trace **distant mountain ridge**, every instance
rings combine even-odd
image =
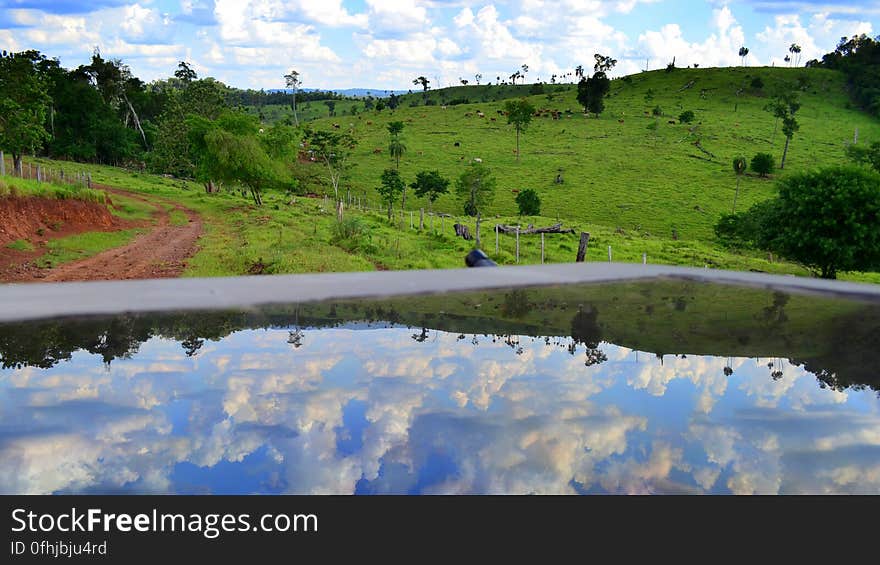
[[[407,94],[409,90],[392,90],[361,88],[337,89],[313,88],[303,88],[299,91],[306,92],[313,92],[317,91],[324,92],[334,92],[339,95],[357,97],[361,97],[372,96],[376,98],[384,98],[390,96],[392,93],[398,95]],[[292,89],[267,89],[266,92],[281,92],[292,93]]]

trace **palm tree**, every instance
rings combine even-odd
[[[788,51],[794,55],[795,55],[795,61],[794,65],[797,66],[799,65],[799,55],[801,52],[801,47],[795,43],[792,43]]]
[[[425,77],[424,76],[420,76],[413,80],[413,84],[418,86],[418,85],[422,86],[423,90],[425,93],[428,89],[428,85],[430,81]]]
[[[742,62],[742,66],[745,66],[745,59],[749,52],[749,48],[742,46],[739,50],[739,55],[741,58]]]

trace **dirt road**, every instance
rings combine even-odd
[[[155,223],[148,232],[138,236],[127,245],[105,251],[89,258],[64,264],[47,271],[33,272],[30,280],[47,282],[166,278],[179,276],[185,267],[187,261],[196,251],[198,238],[202,232],[202,221],[197,213],[173,201],[156,198],[145,198],[135,193],[109,187],[99,186],[102,190],[146,202],[156,207]],[[183,225],[171,225],[169,212],[162,205],[164,202],[187,215],[188,222]]]

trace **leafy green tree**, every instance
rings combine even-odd
[[[525,131],[530,123],[533,115],[535,111],[535,107],[526,99],[518,100],[507,100],[504,106],[504,110],[507,114],[508,118],[508,124],[513,124],[516,132],[516,147],[517,161],[519,161],[520,152],[519,143],[520,133]]]
[[[197,79],[197,74],[188,63],[184,61],[180,61],[178,64],[178,69],[173,73],[174,77],[181,81],[182,83],[187,84]]]
[[[17,53],[0,52],[0,147],[10,153],[13,158],[13,168],[20,176],[22,168],[22,155],[39,147],[50,138],[49,133],[44,127],[51,102],[48,92],[48,84],[38,67],[40,63],[46,60],[39,52],[31,50]]]
[[[490,170],[479,161],[472,161],[456,181],[456,193],[464,201],[464,213],[470,216],[477,216],[485,206],[489,205],[494,198],[496,181]]]
[[[351,166],[349,159],[353,150],[358,143],[350,134],[324,131],[312,131],[305,136],[309,147],[327,168],[329,180],[334,191],[334,198],[339,201],[339,186],[342,178]]]
[[[324,103],[328,108],[328,116],[332,117],[333,116],[335,115],[335,111],[336,101],[334,100],[325,100]]]
[[[248,189],[256,205],[261,206],[263,202],[262,194],[264,189],[290,187],[294,181],[285,173],[282,161],[271,159],[259,137],[259,124],[256,117],[239,112],[226,112],[215,121],[197,116],[191,116],[188,121],[188,129],[195,155],[197,159],[196,177],[203,182],[220,182],[240,185]]]
[[[584,111],[592,113],[598,117],[604,109],[604,99],[610,89],[610,82],[605,73],[601,71],[596,71],[590,78],[582,77],[578,84],[577,91],[577,101],[584,107]]]
[[[875,171],[880,172],[880,142],[876,141],[867,146],[853,145],[848,145],[845,150],[848,158],[854,162],[861,165],[866,165],[872,167]]]
[[[540,215],[541,199],[534,189],[529,188],[519,192],[515,199],[518,207],[520,216],[535,216]]]
[[[750,167],[753,172],[758,173],[760,177],[765,178],[774,171],[774,160],[772,155],[768,153],[758,153],[751,158]]]
[[[416,196],[422,198],[428,198],[430,204],[428,208],[432,211],[434,202],[442,195],[448,193],[450,181],[442,176],[436,169],[432,171],[421,171],[417,173],[415,181],[410,184]]]
[[[793,136],[799,129],[799,125],[794,116],[801,106],[797,93],[792,88],[777,95],[767,107],[778,120],[782,119],[782,130],[786,140],[780,166],[779,168],[783,170],[790,142]]]
[[[393,204],[403,192],[405,188],[405,184],[401,177],[398,170],[389,168],[384,170],[381,176],[381,183],[377,190],[383,201],[388,207],[388,219],[392,220]]]
[[[742,156],[738,156],[733,159],[733,169],[737,177],[737,182],[735,194],[733,204],[732,213],[736,214],[736,202],[737,202],[741,176],[745,173],[746,169],[746,158]]]
[[[725,226],[716,226],[716,231],[738,234],[747,242],[760,248],[775,252],[812,270],[824,278],[835,278],[839,272],[875,270],[880,269],[880,232],[877,228],[877,219],[880,215],[880,174],[863,168],[847,166],[831,168],[789,176],[779,182],[779,195],[775,198],[757,205],[741,216],[752,224],[752,231],[738,230],[739,217],[724,217]]]
[[[690,110],[686,110],[679,115],[679,123],[692,123],[695,118],[694,112]]]

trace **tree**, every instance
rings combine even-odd
[[[293,94],[291,102],[291,107],[293,111],[295,125],[298,126],[299,124],[296,109],[296,101],[298,90],[301,85],[300,73],[292,68],[289,73],[284,76],[286,87],[293,90]]]
[[[335,115],[335,109],[336,101],[334,100],[327,100],[323,102],[328,108],[328,116],[332,116],[331,117]]]
[[[197,74],[191,67],[188,63],[184,61],[180,61],[178,64],[178,69],[173,73],[174,77],[175,77],[183,83],[188,84],[193,81],[197,79]]]
[[[686,110],[679,115],[679,119],[680,123],[692,123],[695,118],[694,112],[690,110]]]
[[[847,166],[830,168],[786,177],[779,183],[779,195],[764,207],[757,239],[758,246],[778,253],[815,271],[823,278],[835,278],[839,272],[859,270],[880,270],[880,232],[877,228],[877,219],[880,215],[880,174],[863,168]]]
[[[772,173],[774,169],[774,163],[773,156],[768,153],[758,153],[751,158],[750,167],[753,172],[758,173],[763,178]]]
[[[406,147],[404,143],[396,136],[392,136],[389,145],[389,153],[392,159],[395,159],[396,167],[399,171],[399,166],[400,160],[406,151]]]
[[[527,64],[523,64],[521,67],[522,71],[521,77],[523,80],[523,85],[525,80],[525,76],[528,72],[529,68]]]
[[[471,216],[477,216],[483,207],[487,206],[493,200],[496,181],[489,169],[480,162],[472,161],[456,181],[456,193],[464,201],[464,213]]]
[[[400,121],[391,121],[386,126],[389,133],[392,137],[397,137],[401,134],[405,126],[404,122]]]
[[[475,74],[475,81],[478,86],[483,77],[483,75],[479,73]]]
[[[51,100],[48,94],[48,86],[44,77],[38,68],[38,64],[46,58],[38,52],[32,50],[16,53],[0,52],[0,149],[4,149],[13,155],[13,169],[20,175],[22,170],[22,157],[25,152],[32,151],[41,146],[50,136],[44,126]]]
[[[872,167],[875,171],[880,172],[880,141],[875,141],[868,146],[848,145],[845,151],[848,158],[855,163]]]
[[[138,115],[128,96],[131,91],[142,87],[142,82],[133,77],[128,66],[123,64],[120,59],[104,59],[96,47],[89,65],[80,67],[78,71],[90,78],[101,94],[102,98],[107,103],[123,117],[126,127],[130,122],[140,134],[145,148],[147,148],[147,140]],[[187,65],[185,74],[180,68],[177,72],[182,76],[192,77],[195,73]],[[189,79],[183,84],[190,85]]]
[[[195,176],[204,182],[218,181],[233,184],[239,184],[247,188],[257,206],[262,206],[262,191],[266,188],[285,185],[292,186],[293,180],[285,180],[285,173],[281,162],[271,158],[258,138],[259,124],[255,117],[239,112],[227,112],[214,121],[193,115],[188,121],[190,135],[195,154],[198,158]]]
[[[749,52],[748,48],[744,46],[740,48],[738,53],[741,58],[742,66],[745,66],[745,59]]]
[[[388,219],[392,220],[393,206],[394,202],[397,200],[398,196],[402,194],[405,188],[405,183],[401,178],[398,170],[394,169],[385,169],[381,176],[381,185],[376,189],[382,199],[388,206]]]
[[[504,109],[508,117],[508,124],[513,124],[516,132],[516,147],[517,161],[519,161],[520,152],[519,143],[520,133],[526,130],[530,122],[535,111],[535,107],[526,99],[508,100],[505,102]]]
[[[420,76],[412,81],[414,85],[423,87],[423,92],[427,92],[429,86],[430,81],[424,76]]]
[[[593,55],[595,60],[594,68],[594,72],[606,74],[609,71],[616,65],[617,61],[609,56],[605,56],[597,53]]]
[[[794,56],[795,63],[794,61],[794,66],[798,66],[800,57],[801,50],[802,50],[800,46],[793,42],[789,48],[789,52]]]
[[[738,156],[734,158],[732,162],[734,171],[737,177],[737,182],[735,194],[733,204],[732,213],[735,214],[736,212],[736,201],[737,203],[739,189],[741,176],[745,173],[746,167],[746,158],[742,156]]]
[[[540,215],[541,200],[537,193],[534,189],[529,188],[522,191],[515,198],[519,211],[519,216],[535,216]]]
[[[801,106],[796,92],[792,89],[783,92],[774,97],[773,101],[765,108],[769,111],[772,112],[778,122],[781,119],[783,123],[783,133],[786,139],[785,145],[780,165],[780,169],[784,168],[785,161],[790,142],[795,132],[799,131],[799,125],[794,116]]]
[[[339,185],[342,178],[350,167],[348,160],[357,143],[351,135],[333,132],[321,131],[314,131],[307,134],[307,141],[310,148],[325,165],[328,171],[328,176],[334,191],[334,198],[339,201]]]
[[[603,71],[597,71],[590,78],[582,77],[578,84],[577,91],[577,100],[584,108],[584,113],[589,112],[594,114],[598,117],[600,113],[604,110],[604,98],[610,89],[610,81]]]
[[[442,195],[448,193],[450,181],[442,176],[436,169],[432,171],[421,171],[417,173],[415,181],[410,185],[417,197],[429,199],[429,208],[432,212],[434,202]]]

